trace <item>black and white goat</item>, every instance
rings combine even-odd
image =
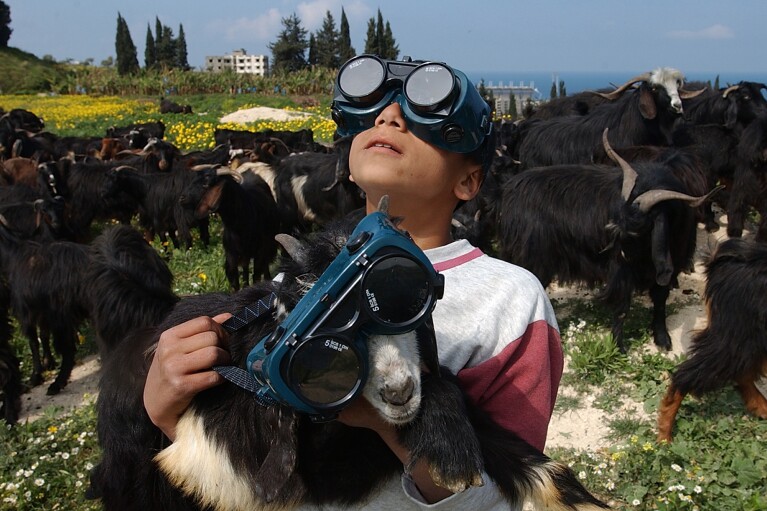
[[[404,467],[375,433],[365,428],[350,428],[336,421],[317,423],[285,406],[260,406],[250,393],[228,383],[198,394],[178,423],[175,442],[170,446],[159,430],[152,425],[142,405],[143,388],[151,357],[161,331],[197,316],[240,310],[273,292],[277,293],[276,315],[268,314],[227,337],[233,363],[242,366],[251,348],[280,322],[343,246],[354,224],[346,221],[309,236],[300,246],[285,242],[293,258],[282,262],[282,282],[259,282],[232,295],[217,293],[181,299],[164,321],[151,332],[136,330],[105,360],[98,405],[98,428],[103,457],[91,476],[91,495],[101,497],[106,510],[176,510],[200,509],[226,511],[258,509],[287,510],[302,504],[361,506],[382,482],[398,475]],[[432,359],[427,342],[422,349],[416,335],[382,336],[370,338],[371,373],[363,393],[384,418],[397,424],[401,442],[412,452],[412,460],[426,460],[435,482],[456,492],[482,483],[483,470],[494,480],[512,507],[529,498],[542,508],[562,510],[595,510],[607,507],[584,489],[568,467],[551,460],[513,434],[495,425],[466,400],[453,375],[437,369],[421,374],[420,365]],[[410,400],[386,400],[393,390],[405,387],[413,391]]]

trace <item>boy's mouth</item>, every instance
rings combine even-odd
[[[401,153],[398,148],[393,145],[387,141],[379,140],[373,140],[368,144],[367,149],[375,148],[379,148],[391,150],[397,153]]]

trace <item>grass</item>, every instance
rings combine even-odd
[[[561,383],[568,391],[560,393],[555,414],[580,409],[588,399],[608,417],[609,445],[582,450],[557,448],[546,453],[569,464],[587,487],[619,509],[645,510],[752,511],[767,509],[767,456],[764,448],[767,437],[767,423],[747,414],[737,394],[730,388],[698,400],[687,398],[679,411],[673,444],[656,444],[653,415],[666,386],[667,374],[681,359],[649,349],[652,341],[648,326],[651,311],[644,300],[634,300],[625,328],[629,354],[620,354],[609,337],[610,313],[590,299],[561,300],[554,302],[569,368]],[[100,457],[95,432],[96,419],[93,403],[69,413],[51,409],[35,422],[0,429],[0,510],[100,509],[98,502],[84,500],[88,472]],[[0,102],[8,110],[11,104],[40,112],[41,101],[69,101],[59,117],[46,115],[46,124],[60,130],[57,134],[100,134],[110,125],[160,116],[170,130],[193,123],[188,116],[161,116],[156,112],[156,98],[136,97],[97,102],[94,98],[43,98],[28,96],[2,96]],[[185,295],[226,289],[220,240],[220,224],[214,219],[211,226],[212,246],[204,248],[197,239],[191,251],[170,250],[166,258],[175,276],[174,292]],[[192,104],[201,115],[193,117],[195,123],[210,122],[233,109],[261,104],[267,106],[299,108],[299,101],[289,96],[268,98],[250,94],[224,95],[178,97],[177,102]],[[91,331],[84,327],[77,360],[97,352]],[[17,333],[12,341],[22,359],[25,377],[29,377],[29,355],[26,341]],[[701,299],[691,295],[669,308],[670,315],[679,307]],[[116,112],[113,103],[125,106]],[[155,244],[157,251],[169,250]]]

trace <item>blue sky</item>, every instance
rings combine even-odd
[[[765,72],[767,44],[767,0],[644,0],[640,1],[512,0],[391,0],[375,2],[364,0],[245,0],[133,0],[117,3],[100,0],[3,0],[10,6],[13,32],[8,45],[42,56],[48,53],[58,60],[93,58],[97,64],[114,53],[117,11],[126,19],[142,65],[147,23],[154,30],[156,16],[177,35],[180,22],[184,27],[190,66],[201,68],[205,55],[221,55],[242,47],[250,53],[271,55],[268,47],[282,28],[281,19],[296,13],[309,33],[318,30],[327,11],[331,12],[338,27],[342,6],[349,20],[352,43],[359,54],[363,50],[368,18],[374,17],[379,7],[385,20],[389,21],[402,55],[445,62],[465,71],[643,71],[661,66],[672,66],[687,72]]]

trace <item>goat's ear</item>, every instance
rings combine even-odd
[[[646,119],[650,120],[655,118],[657,114],[657,107],[655,103],[655,98],[649,87],[644,84],[640,87],[640,92],[639,109],[642,116]]]
[[[270,429],[273,436],[270,449],[260,466],[255,478],[254,490],[261,500],[267,503],[274,501],[284,486],[291,478],[295,470],[298,451],[297,426],[297,418],[295,412],[282,407],[269,407],[265,413],[270,424]]]
[[[201,219],[207,216],[211,212],[217,211],[221,200],[224,181],[220,181],[207,190],[198,204],[195,210],[195,216],[197,219]]]

